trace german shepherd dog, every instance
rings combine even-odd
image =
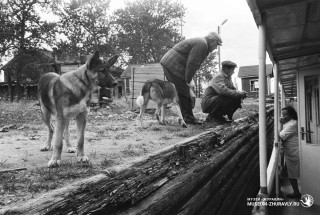
[[[41,112],[43,120],[48,128],[48,139],[45,145],[39,151],[45,151],[52,150],[51,142],[54,132],[55,138],[53,148],[53,154],[51,159],[48,163],[48,167],[55,167],[60,165],[61,159],[63,133],[64,133],[64,137],[69,153],[74,153],[76,150],[71,145],[69,141],[69,122],[71,118],[75,118],[77,130],[77,162],[87,162],[90,160],[84,154],[84,132],[86,124],[86,117],[89,110],[89,102],[92,92],[96,90],[98,86],[110,88],[116,86],[117,82],[111,74],[109,70],[112,65],[117,61],[118,56],[116,55],[112,57],[107,61],[100,59],[98,50],[96,51],[84,65],[80,66],[77,70],[65,73],[61,76],[55,73],[47,73],[40,78],[38,86],[38,92]],[[51,116],[55,116],[56,119],[55,130],[50,122]]]
[[[178,98],[176,89],[174,84],[169,82],[157,79],[153,79],[145,82],[142,89],[141,94],[137,99],[136,102],[140,109],[140,113],[139,117],[140,119],[141,127],[143,127],[143,116],[146,110],[149,100],[151,99],[156,102],[157,106],[155,114],[157,119],[160,124],[165,124],[165,119],[164,109],[165,105],[173,103],[172,107],[173,111],[177,114],[179,118],[179,122],[183,127],[187,127],[185,122],[182,116],[180,108],[178,102]],[[161,118],[160,120],[159,113],[161,107]]]

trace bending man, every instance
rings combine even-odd
[[[209,54],[211,52],[217,48],[217,46],[222,44],[221,36],[214,32],[210,32],[207,36],[203,37],[187,39],[178,43],[165,54],[162,58],[160,62],[163,68],[164,73],[169,82],[173,83],[177,89],[180,107],[184,121],[188,124],[202,124],[202,122],[195,118],[192,110],[194,106],[191,98],[193,91],[189,89],[193,87],[191,82],[193,77],[202,64]]]

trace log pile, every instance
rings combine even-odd
[[[0,214],[238,214],[242,204],[246,206],[246,197],[254,197],[259,190],[258,151],[258,115],[252,115],[239,121],[209,129],[202,133],[139,161],[129,167],[109,169],[103,173],[45,194],[36,199],[29,201],[17,208],[5,208],[0,210]],[[273,144],[273,109],[269,109],[267,115],[268,140]]]

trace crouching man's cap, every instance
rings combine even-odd
[[[218,45],[222,45],[222,40],[219,34],[215,32],[211,32],[205,37],[216,41],[217,41]]]
[[[228,61],[224,61],[220,64],[224,67],[237,67],[237,64],[231,61],[227,60]]]

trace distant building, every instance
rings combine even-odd
[[[250,66],[241,66],[239,69],[238,76],[241,80],[242,90],[246,91],[248,93],[248,97],[258,97],[259,91],[259,86],[258,82],[259,76],[259,66],[257,65],[254,65]],[[273,73],[272,68],[273,70],[273,66],[272,64],[268,64],[266,65],[267,89],[267,95],[271,94],[271,78],[273,77]]]
[[[33,98],[37,98],[37,84],[39,79],[44,73],[51,72],[55,71],[54,63],[54,59],[50,51],[43,49],[31,49],[27,50],[21,50],[15,54],[13,58],[10,61],[0,68],[0,95],[1,99],[8,99],[9,97],[13,97],[18,96],[20,90],[20,96],[26,97],[30,99]],[[11,95],[10,92],[9,88],[11,88]]]

